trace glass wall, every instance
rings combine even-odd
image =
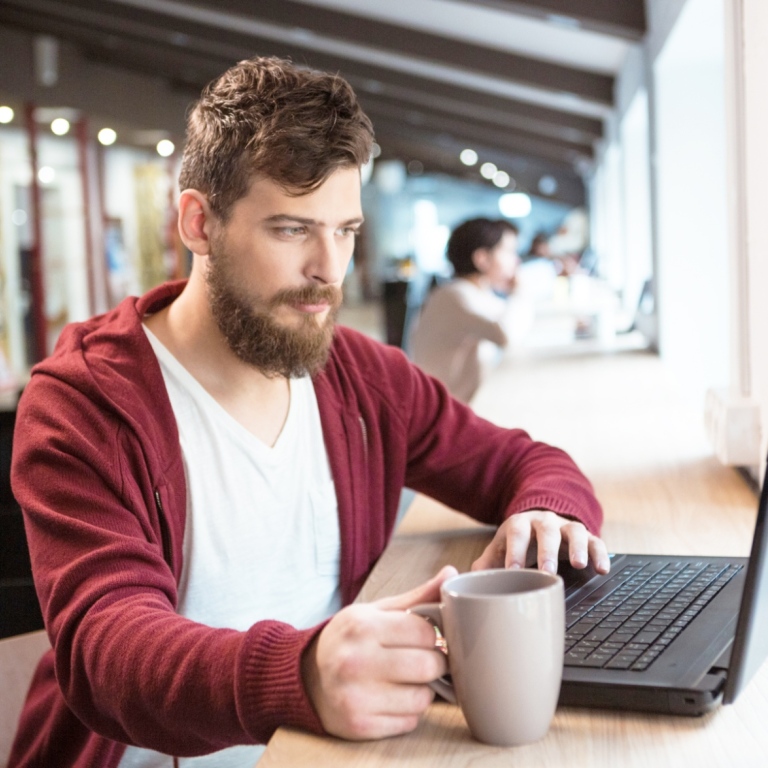
[[[160,157],[156,152],[125,146],[100,144],[95,137],[75,135],[74,122],[64,121],[52,109],[34,110],[34,129],[31,133],[23,117],[5,107],[0,132],[0,390],[16,390],[24,382],[31,366],[41,357],[41,346],[50,354],[64,325],[107,310],[129,294],[136,294],[161,281],[185,276],[189,261],[175,234],[176,169],[173,159]],[[30,133],[34,139],[37,164],[36,185],[33,181]],[[42,295],[41,306],[36,306],[35,295]],[[39,288],[34,284],[39,272]]]

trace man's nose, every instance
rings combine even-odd
[[[339,284],[343,279],[350,254],[348,253],[350,246],[344,241],[340,241],[333,235],[325,235],[317,239],[309,265],[309,277],[315,281],[325,284]]]

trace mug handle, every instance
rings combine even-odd
[[[407,612],[421,616],[432,626],[436,633],[435,649],[449,656],[447,643],[444,636],[442,621],[441,605],[437,603],[429,603],[411,607]],[[452,682],[444,676],[429,683],[431,688],[450,703],[457,704],[457,699]]]

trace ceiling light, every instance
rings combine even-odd
[[[168,157],[172,155],[175,150],[175,146],[173,142],[167,139],[162,139],[157,143],[156,148],[156,152],[163,157]]]
[[[530,197],[524,193],[509,193],[501,196],[498,203],[499,209],[504,216],[511,218],[522,218],[530,214],[532,205]]]
[[[55,118],[51,123],[51,131],[58,136],[62,136],[68,133],[70,129],[70,124],[68,120],[64,118]]]
[[[558,182],[552,175],[545,175],[540,178],[538,184],[538,188],[541,193],[548,196],[555,194],[558,188]]]
[[[49,184],[53,182],[56,176],[55,171],[52,167],[48,166],[42,166],[38,171],[38,178],[41,184]]]
[[[498,187],[503,188],[507,187],[510,181],[510,175],[504,171],[497,171],[497,173],[493,176],[492,180],[494,185]]]
[[[14,111],[11,107],[7,106],[0,106],[0,124],[8,124],[13,120],[14,116]]]
[[[102,128],[97,135],[98,140],[102,145],[107,146],[112,145],[116,141],[117,135],[113,129],[109,128]]]
[[[460,159],[463,164],[469,166],[474,166],[478,160],[478,156],[477,152],[471,149],[464,149],[460,154]]]
[[[485,178],[491,180],[497,172],[498,170],[496,165],[490,162],[485,162],[480,168],[480,174]]]

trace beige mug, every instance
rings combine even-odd
[[[419,605],[409,609],[433,623],[438,634],[437,647],[447,653],[451,680],[442,677],[431,685],[443,697],[460,706],[473,736],[480,741],[494,745],[511,746],[533,742],[543,737],[548,730],[557,705],[563,669],[565,609],[563,581],[559,576],[532,569],[494,569],[460,574],[445,581],[441,588],[441,603]]]

